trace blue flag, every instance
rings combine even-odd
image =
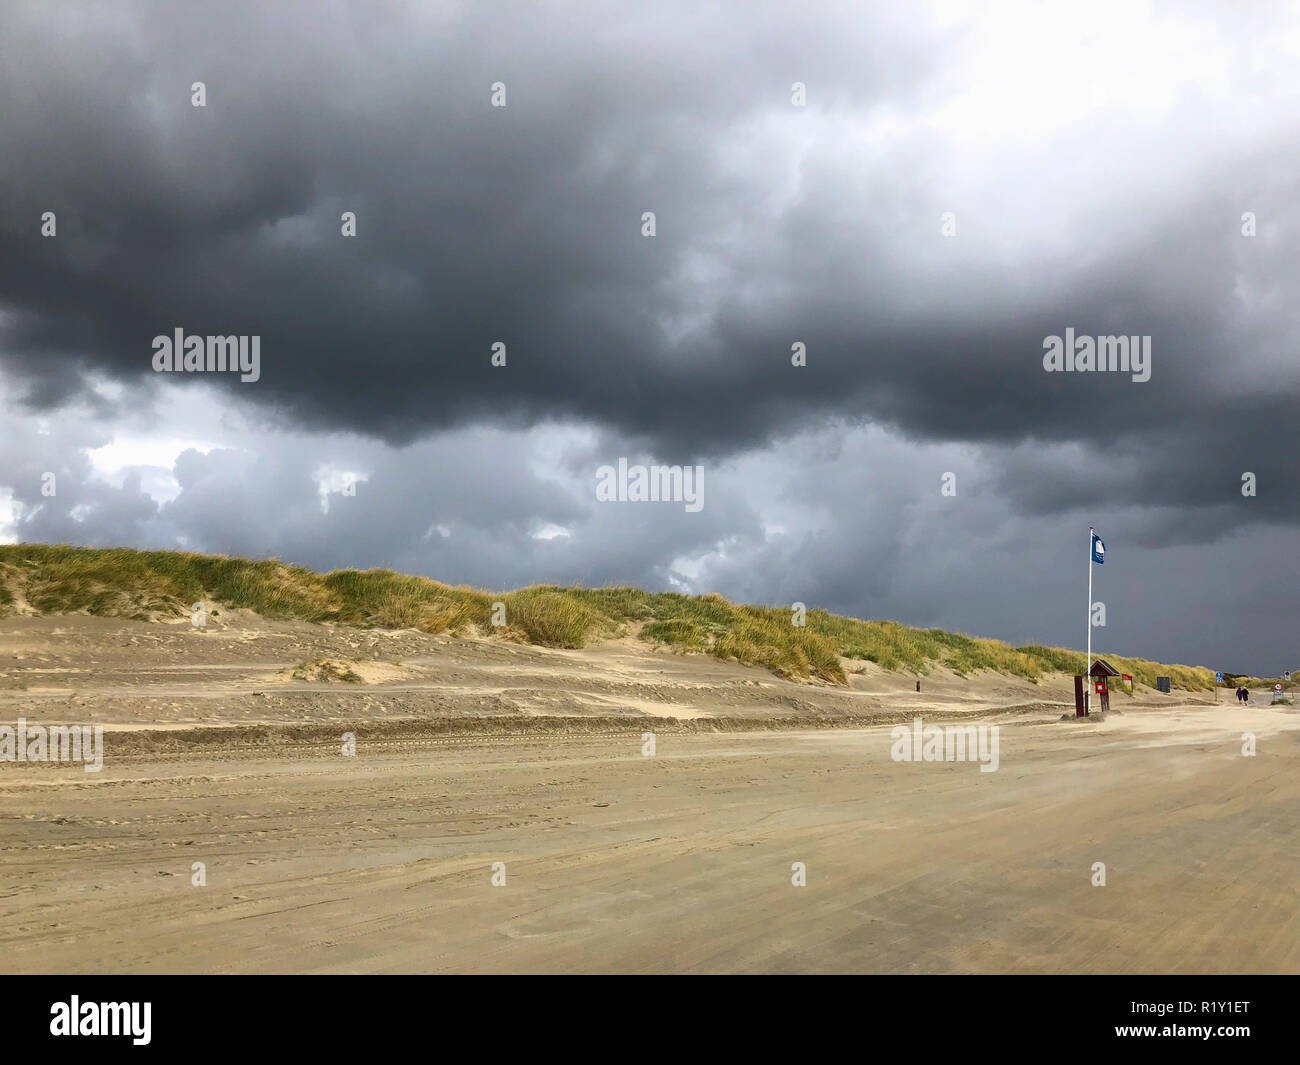
[[[1105,545],[1099,536],[1094,533],[1092,537],[1092,560],[1099,564],[1104,564],[1105,560]]]

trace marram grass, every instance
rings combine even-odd
[[[1050,672],[1083,672],[1084,653],[1040,646],[1013,647],[1000,641],[907,626],[891,621],[864,621],[815,609],[806,612],[806,626],[793,626],[789,608],[734,604],[718,595],[690,596],[621,587],[594,589],[536,586],[499,594],[384,570],[340,570],[322,574],[273,559],[259,561],[182,552],[20,544],[0,546],[0,615],[17,611],[22,602],[39,614],[85,613],[142,620],[187,614],[195,601],[250,610],[267,617],[454,634],[475,633],[551,647],[574,648],[627,632],[630,624],[640,625],[640,638],[662,645],[765,667],[791,679],[847,684],[842,658],[871,661],[886,669],[924,674],[940,664],[964,676],[983,669],[1035,681]],[[1170,675],[1174,687],[1207,691],[1214,686],[1214,671],[1201,667],[1162,664],[1105,653],[1101,656],[1142,684],[1154,686],[1157,675]],[[493,603],[504,603],[505,625],[494,625]]]

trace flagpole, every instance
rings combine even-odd
[[[1095,529],[1090,525],[1089,536],[1089,549],[1088,553],[1089,567],[1088,597],[1087,638],[1087,675],[1085,679],[1086,690],[1085,701],[1085,713],[1089,712],[1092,691],[1091,672],[1091,615],[1093,591],[1092,586],[1092,579]]]

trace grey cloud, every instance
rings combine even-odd
[[[1175,557],[1204,570],[1216,544],[1236,564],[1284,568],[1300,509],[1290,485],[1299,448],[1294,245],[1300,228],[1289,14],[1280,9],[1226,25],[1213,8],[1167,9],[1140,44],[1153,71],[1189,26],[1208,50],[1200,65],[1179,60],[1174,93],[1152,76],[1128,99],[1082,107],[1121,77],[1103,66],[1065,86],[1027,80],[990,112],[961,108],[987,82],[1042,68],[1040,57],[1126,43],[1082,40],[1065,12],[1056,35],[990,54],[982,25],[939,25],[918,5],[655,5],[652,11],[544,4],[383,7],[337,2],[206,7],[147,2],[86,9],[16,2],[0,11],[0,367],[10,385],[2,483],[13,487],[22,537],[203,547],[329,566],[383,564],[496,587],[544,579],[682,586],[1007,632],[1049,630],[1076,590],[1054,584],[1056,544],[1103,517],[1172,584]],[[174,436],[214,396],[239,415],[239,432],[205,428],[218,450],[181,456],[176,499],[157,503],[157,469],[117,489],[97,482],[85,457],[151,402]],[[707,466],[709,504],[701,516],[595,505],[587,493],[592,469],[622,454]],[[179,326],[190,332],[262,336],[261,382],[161,380],[149,370],[151,337]],[[1042,372],[1043,337],[1065,331],[1152,335],[1152,380]],[[321,466],[365,473],[363,488],[322,512],[315,477]],[[988,605],[1034,589],[1011,564],[1019,552],[1052,590],[1022,614]],[[32,477],[57,460],[81,495],[42,504]],[[938,510],[936,462],[960,473],[960,505]],[[978,581],[960,568],[973,535],[996,561]],[[1239,653],[1274,638],[1245,616]],[[52,441],[19,440],[42,414],[58,426]],[[517,451],[555,444],[549,472]],[[488,85],[507,82],[509,107],[488,107]],[[339,236],[341,211],[358,212],[358,238]],[[44,210],[58,212],[59,237],[38,236]],[[789,106],[793,81],[808,83],[809,108]],[[189,106],[193,80],[208,84],[209,107]],[[509,367],[489,367],[489,346],[507,343]],[[939,214],[956,212],[958,237],[939,236]],[[639,236],[643,210],[657,212],[658,236]],[[793,341],[808,344],[808,367],[790,367]],[[1242,472],[1258,475],[1258,497],[1240,496]],[[1257,212],[1258,237],[1240,235],[1244,210]],[[95,384],[108,377],[125,389],[112,401]]]

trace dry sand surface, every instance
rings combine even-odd
[[[1064,721],[1070,684],[939,674],[922,682],[857,662],[849,690],[788,683],[760,670],[651,650],[631,639],[582,652],[268,621],[228,613],[205,629],[82,617],[0,619],[0,724],[103,724],[104,768],[0,763],[0,970],[7,972],[1300,972],[1300,711],[1205,696],[1118,695],[1106,720]],[[976,762],[906,763],[892,761],[890,725],[915,717],[999,726],[999,769],[983,774]],[[807,887],[791,885],[793,862],[806,863]],[[1095,862],[1106,863],[1106,887],[1091,886]],[[1256,736],[1257,755],[1242,756],[1242,733]],[[356,756],[341,754],[344,732],[356,734]],[[192,885],[193,862],[205,863],[206,886]],[[505,886],[492,886],[494,862],[505,862]],[[656,754],[642,755],[644,732],[655,733]]]

